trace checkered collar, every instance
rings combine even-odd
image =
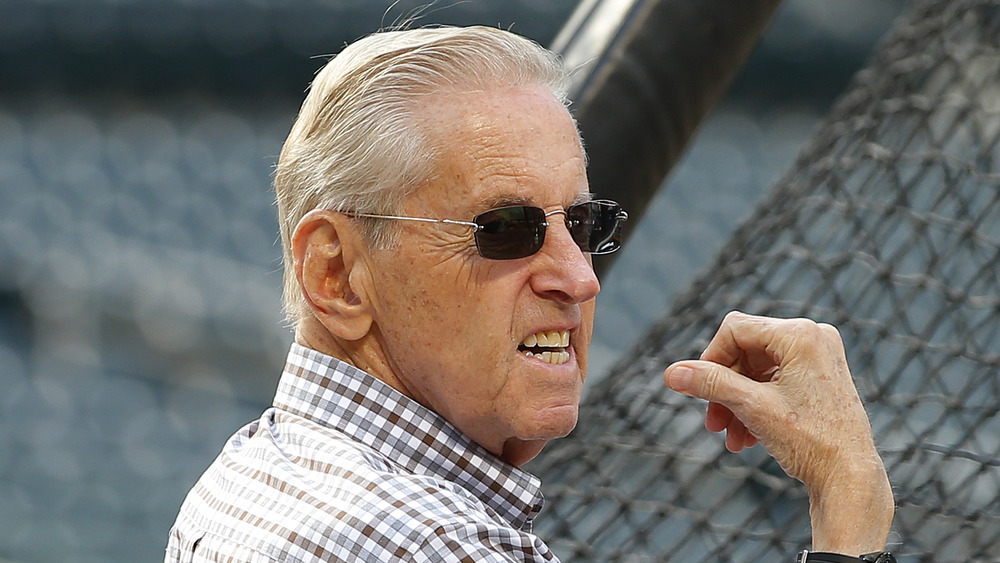
[[[372,447],[389,459],[415,474],[428,474],[456,483],[477,497],[513,527],[528,531],[532,520],[540,510],[543,502],[539,480],[532,475],[502,461],[466,436],[442,417],[365,372],[335,358],[293,343],[273,403],[275,407],[338,430],[360,443]]]

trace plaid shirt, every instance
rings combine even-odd
[[[531,530],[531,522],[542,506],[538,479],[499,460],[435,413],[353,366],[293,343],[273,404],[261,418],[236,433],[186,497],[168,540],[166,562],[467,561],[553,561],[557,559]]]

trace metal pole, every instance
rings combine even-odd
[[[570,95],[590,160],[588,170],[592,190],[597,196],[617,199],[633,218],[625,226],[625,236],[635,227],[646,206],[684,150],[694,132],[731,83],[767,27],[781,0],[583,0],[551,46],[561,54],[574,76]],[[600,271],[611,263],[599,259],[595,264]]]

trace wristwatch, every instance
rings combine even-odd
[[[835,553],[825,552],[811,552],[803,549],[795,563],[856,563],[860,562],[869,563],[896,563],[896,558],[888,551],[870,553],[857,556],[849,556]]]

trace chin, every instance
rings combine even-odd
[[[578,405],[568,405],[563,407],[549,408],[532,412],[521,418],[516,438],[510,438],[505,443],[500,457],[512,465],[519,466],[534,458],[550,440],[565,437],[575,428],[578,417]]]
[[[579,408],[577,404],[558,407],[553,407],[541,410],[532,417],[534,428],[525,433],[534,440],[549,440],[566,436],[574,429],[578,421]]]

